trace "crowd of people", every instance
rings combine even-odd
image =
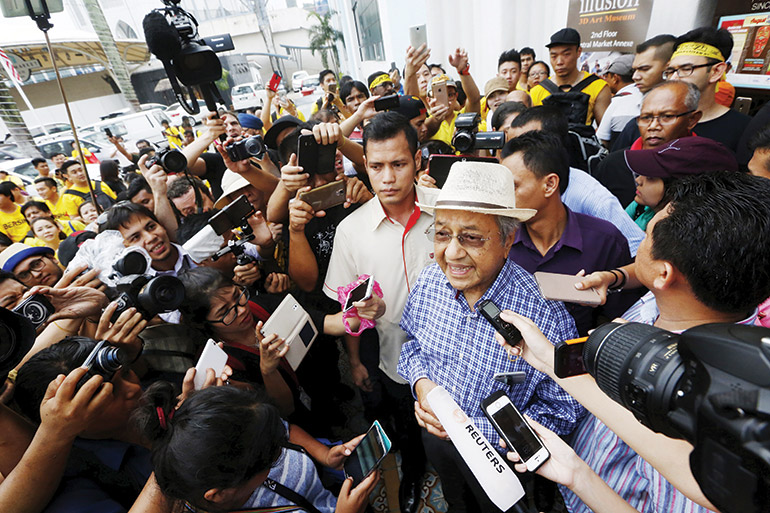
[[[355,486],[338,471],[362,438],[351,426],[349,403],[362,404],[365,421],[379,420],[400,456],[400,511],[419,511],[425,470],[437,472],[449,512],[499,512],[450,440],[427,395],[441,385],[520,476],[527,492],[518,511],[691,512],[715,510],[688,468],[691,444],[654,433],[600,390],[590,374],[560,379],[554,371],[554,344],[579,337],[615,317],[677,332],[712,322],[764,325],[770,287],[770,118],[766,107],[753,118],[731,109],[730,85],[724,79],[733,45],[730,32],[704,27],[679,36],[657,35],[610,63],[599,75],[581,68],[580,35],[570,27],[552,34],[544,61],[530,48],[501,52],[496,75],[479,87],[471,71],[471,56],[459,47],[442,62],[425,46],[406,48],[405,67],[356,79],[325,70],[318,75],[323,91],[308,120],[291,100],[268,89],[266,106],[254,111],[209,113],[200,128],[164,126],[164,134],[185,169],[171,169],[174,156],[142,139],[131,152],[119,138],[110,138],[120,159],[100,162],[101,180],[92,180],[79,160],[63,154],[32,161],[39,175],[28,189],[9,179],[0,184],[0,510],[7,512],[365,511],[381,474],[376,470]],[[501,389],[525,415],[552,455],[533,475],[482,413],[481,401]],[[289,292],[308,314],[319,334],[298,367],[287,362],[288,342],[263,328]],[[544,299],[533,275],[536,271],[581,276],[575,288],[597,290],[599,306]],[[221,375],[208,368],[202,390],[195,386],[196,363],[208,339],[218,343],[229,359]],[[497,146],[465,152],[482,158],[456,159],[444,181],[435,171],[442,158],[457,156],[459,133],[479,143],[489,131]],[[505,340],[477,308],[490,299],[522,334],[522,341]],[[337,205],[316,211],[305,194],[337,182],[343,185]],[[171,276],[184,294],[148,301],[150,284]],[[229,148],[251,137],[262,138],[265,148],[239,161]],[[311,145],[336,151],[333,163],[301,159],[304,147]],[[345,308],[348,290],[369,278],[375,292]],[[244,200],[252,207],[242,219],[221,220]],[[497,381],[493,376],[516,372],[526,377],[519,383]],[[127,256],[139,253],[144,264],[135,272]],[[393,97],[390,108],[381,112],[379,100]]]

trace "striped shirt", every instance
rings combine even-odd
[[[642,513],[670,512],[675,513],[704,513],[711,511],[688,499],[647,462],[627,445],[603,423],[590,413],[580,423],[575,431],[575,436],[572,443],[575,451],[605,482],[632,506]],[[648,292],[621,317],[628,321],[652,325],[660,316],[653,293]],[[590,509],[572,492],[560,485],[568,510],[572,513],[591,513]],[[738,324],[754,324],[757,314],[756,309],[753,314]]]
[[[444,387],[457,403],[496,448],[500,437],[481,411],[480,402],[497,390],[503,390],[521,411],[560,434],[571,433],[584,410],[578,402],[561,389],[552,379],[534,369],[521,358],[512,361],[494,338],[495,329],[476,309],[472,311],[462,293],[453,288],[437,264],[432,264],[423,270],[408,299],[401,321],[401,327],[406,333],[407,341],[402,348],[397,371],[413,386],[421,378],[427,378]],[[577,333],[573,320],[561,302],[549,301],[542,297],[532,276],[508,258],[495,281],[479,300],[490,299],[502,310],[512,310],[533,320],[552,343],[576,337]],[[522,371],[528,375],[524,383],[509,387],[493,379],[494,374]]]

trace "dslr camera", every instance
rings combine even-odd
[[[478,132],[478,126],[481,120],[479,113],[465,113],[458,115],[455,121],[456,132],[452,140],[452,144],[458,152],[465,153],[482,149],[493,150],[502,149],[505,143],[505,136],[504,132]]]
[[[150,157],[146,162],[145,165],[148,169],[154,165],[158,164],[169,174],[175,174],[183,172],[187,167],[187,159],[181,151],[166,147],[156,151],[154,156]]]
[[[225,147],[226,150],[231,161],[235,162],[247,159],[253,157],[260,159],[263,157],[266,149],[263,139],[261,135],[254,135],[231,144]]]
[[[143,249],[136,248],[130,248],[122,257],[113,264],[113,269],[119,277],[115,285],[108,289],[108,296],[119,304],[110,321],[114,323],[124,311],[132,307],[136,308],[142,315],[144,319],[149,320],[161,313],[177,310],[185,298],[185,291],[184,286],[178,278],[171,276],[157,276],[151,277],[145,275],[149,268],[149,258]]]
[[[588,338],[583,349],[584,366],[606,394],[632,412],[639,421],[650,429],[670,437],[684,439],[695,445],[690,457],[690,467],[704,494],[721,511],[728,513],[749,513],[767,511],[770,503],[770,329],[736,324],[707,324],[686,330],[680,335],[648,325],[636,323],[608,323],[597,328]]]

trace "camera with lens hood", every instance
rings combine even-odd
[[[266,148],[263,139],[261,135],[253,135],[231,144],[225,147],[226,150],[231,161],[235,162],[247,159],[253,157],[261,159],[265,152]]]
[[[492,150],[502,149],[505,143],[505,136],[504,132],[478,132],[478,127],[481,119],[479,113],[464,113],[457,116],[455,122],[456,131],[452,141],[452,145],[458,151],[462,153],[483,149]]]
[[[146,162],[145,165],[148,169],[156,164],[160,165],[165,170],[167,174],[175,174],[184,172],[187,167],[187,159],[181,151],[166,147],[157,151],[154,156],[150,157]]]
[[[631,411],[642,424],[669,437],[685,439],[695,446],[690,458],[691,470],[706,497],[723,513],[749,513],[767,511],[770,504],[770,329],[739,324],[710,324],[698,326],[677,334],[644,324],[634,323],[608,323],[597,328],[588,338],[583,349],[583,360],[588,371],[607,395]]]
[[[136,308],[142,315],[144,319],[149,320],[161,313],[170,312],[178,309],[185,297],[185,291],[184,286],[180,280],[173,276],[150,276],[144,275],[150,267],[150,260],[145,251],[139,248],[130,248],[113,264],[113,268],[118,277],[115,281],[115,285],[107,289],[108,296],[119,304],[110,321],[114,323],[124,311],[132,307]]]

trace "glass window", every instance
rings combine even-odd
[[[380,20],[377,0],[360,0],[355,2],[353,7],[358,33],[361,59],[365,61],[382,61],[385,59]]]

